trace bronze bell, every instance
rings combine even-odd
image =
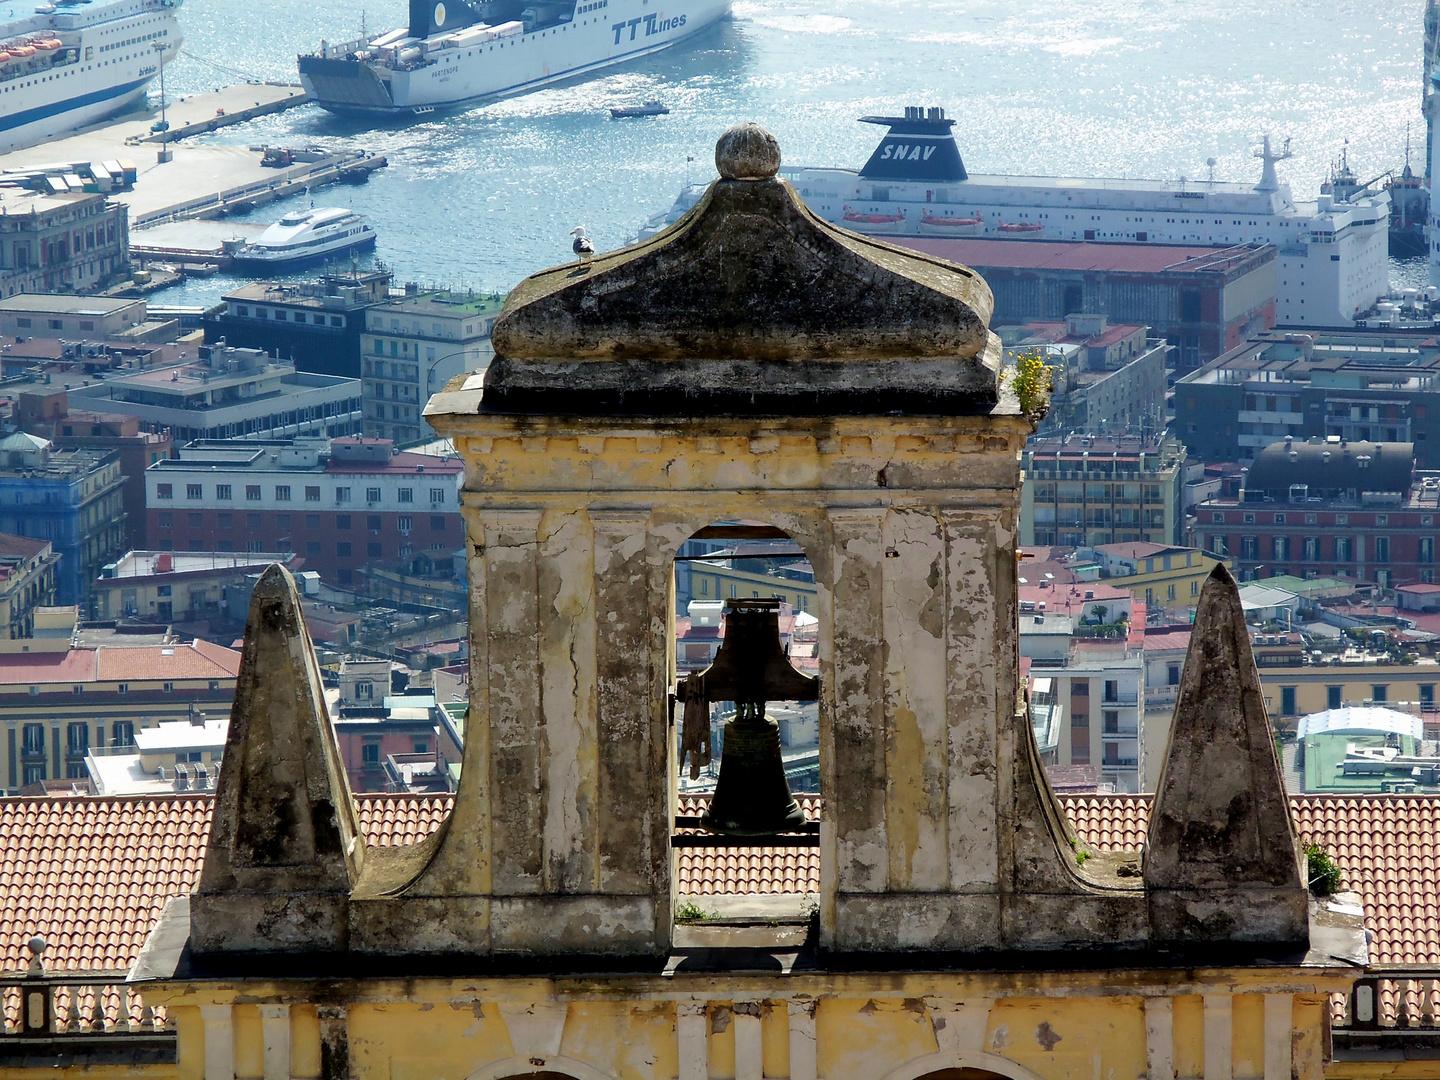
[[[820,680],[797,671],[784,653],[779,636],[779,601],[772,598],[728,601],[725,634],[712,665],[685,679],[684,697],[708,701],[734,701],[737,715],[727,726],[716,789],[701,824],[713,832],[741,836],[766,835],[802,829],[806,818],[786,782],[777,722],[764,715],[766,700],[817,701]]]

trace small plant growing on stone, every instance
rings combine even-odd
[[[1317,897],[1331,896],[1341,888],[1343,880],[1341,869],[1331,856],[1320,846],[1312,843],[1303,847],[1307,860],[1309,890]]]
[[[1034,423],[1038,424],[1044,418],[1048,411],[1053,384],[1054,367],[1046,364],[1044,354],[1037,349],[1030,349],[1015,355],[1015,364],[1009,375],[1023,414]]]
[[[677,922],[691,922],[702,921],[712,917],[712,913],[708,912],[693,901],[687,901],[677,906],[675,918]]]
[[[1091,853],[1083,849],[1075,852],[1076,865],[1082,867],[1090,857]]]

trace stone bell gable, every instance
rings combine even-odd
[[[345,953],[347,965],[382,956],[391,976],[430,964],[520,963],[527,970],[670,972],[701,960],[676,946],[676,847],[680,837],[674,559],[691,537],[789,538],[815,569],[821,800],[818,846],[821,887],[805,957],[764,962],[826,968],[947,968],[1052,952],[1189,963],[1219,944],[1304,956],[1308,902],[1234,584],[1221,570],[1205,585],[1145,859],[1082,850],[1040,767],[1018,667],[1017,548],[1021,450],[1031,427],[1002,374],[986,285],[973,271],[852,235],[814,218],[778,174],[779,152],[770,135],[750,125],[726,133],[716,153],[721,177],[688,215],[648,243],[534,275],[515,290],[495,326],[496,359],[487,372],[459,378],[433,399],[425,415],[465,456],[471,637],[470,705],[460,786],[446,826],[414,848],[365,851],[285,572],[273,569],[257,592],[205,873],[190,908],[192,952],[222,974],[226,953]]]

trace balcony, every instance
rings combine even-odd
[[[1105,724],[1102,730],[1102,739],[1111,740],[1136,739],[1139,734],[1138,725],[1121,723],[1119,724]]]
[[[43,744],[37,744],[26,742],[22,747],[21,755],[23,760],[44,760],[46,756],[46,752]]]
[[[1124,757],[1122,758],[1106,758],[1101,761],[1102,770],[1110,770],[1133,769],[1138,768],[1138,758],[1132,757]]]
[[[1119,691],[1112,695],[1108,694],[1102,697],[1102,705],[1117,705],[1123,707],[1133,707],[1137,705],[1138,693],[1133,690]]]
[[[121,1066],[127,1071],[137,1066],[174,1065],[177,1061],[177,1045],[173,1024],[163,1008],[157,1010],[146,1004],[142,996],[124,983],[124,972],[107,977],[48,975],[42,969],[37,973],[0,979],[0,999],[15,999],[19,1003],[12,1020],[0,1013],[0,1069]],[[32,961],[32,972],[39,962]]]

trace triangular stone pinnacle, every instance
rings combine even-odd
[[[344,946],[349,895],[361,869],[364,841],[323,696],[323,687],[292,576],[279,565],[270,566],[261,577],[252,594],[240,670],[217,790],[213,822],[199,887],[192,901],[192,936],[197,951],[331,949]]]
[[[1306,891],[1274,736],[1266,712],[1237,585],[1222,564],[1212,572],[1202,589],[1178,694],[1167,753],[1151,811],[1143,878],[1150,897],[1152,934],[1156,940],[1300,940],[1306,933]]]

